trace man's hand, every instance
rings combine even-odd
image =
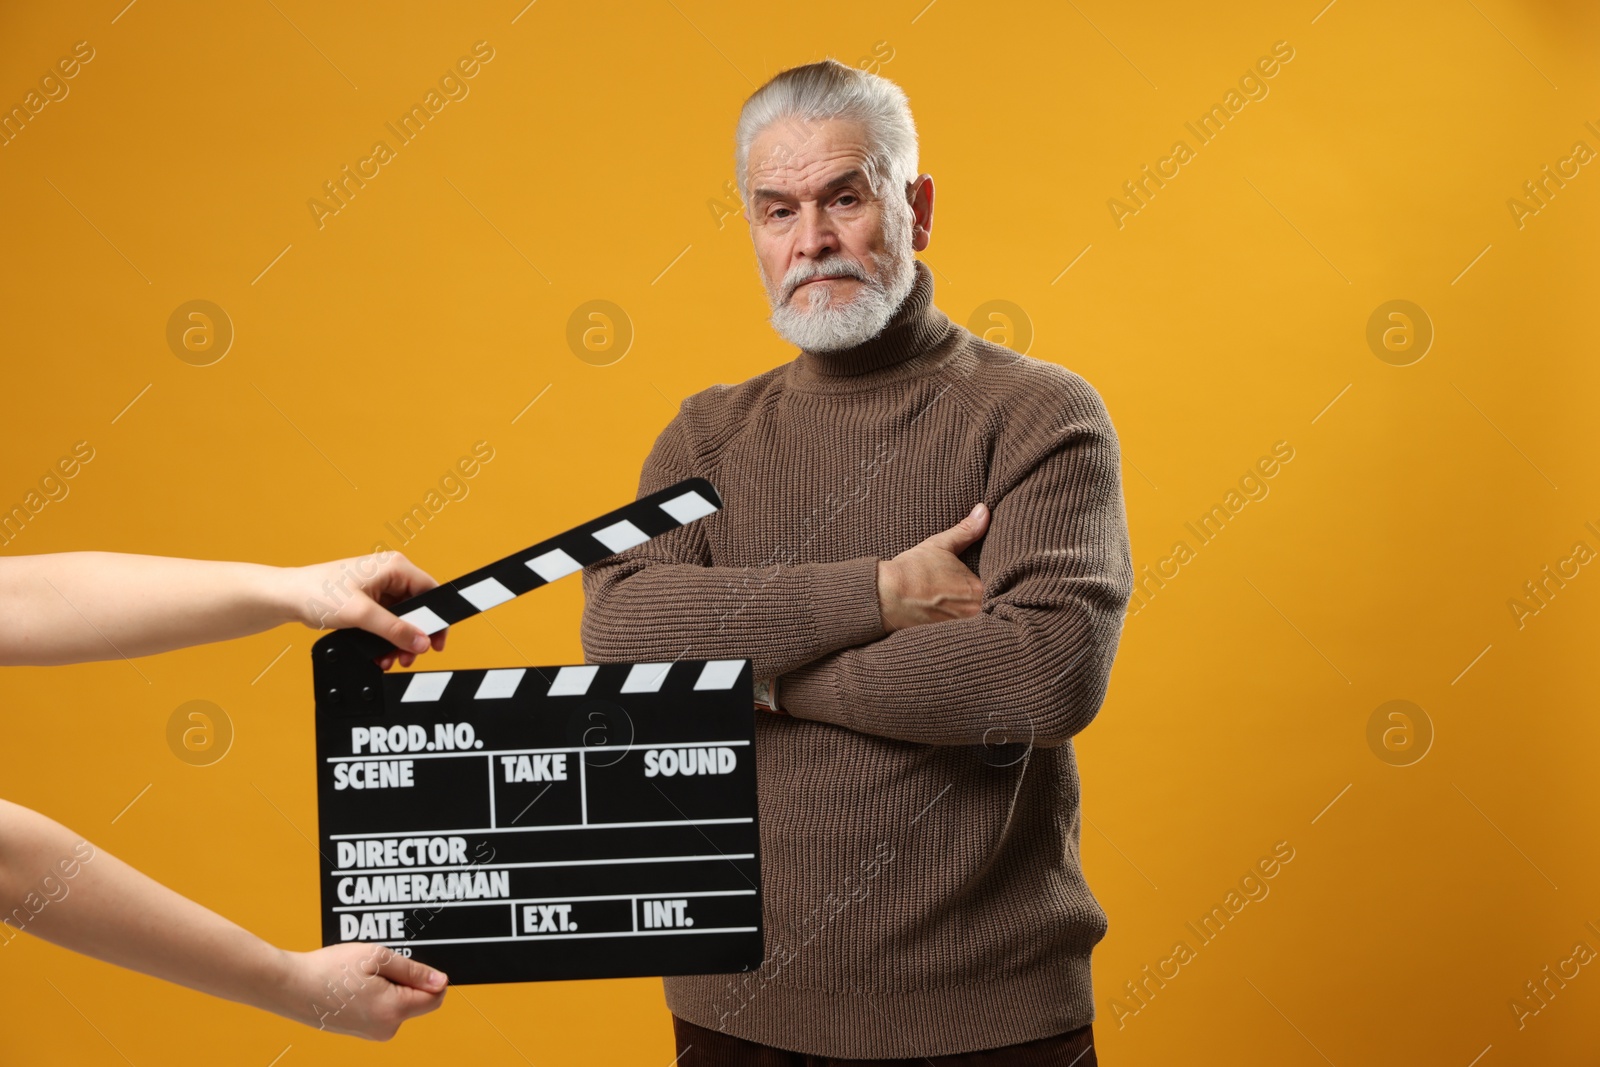
[[[303,953],[286,952],[290,976],[283,989],[284,1003],[269,1006],[291,1018],[328,1031],[382,1041],[392,1037],[403,1022],[436,1009],[441,1005],[447,984],[446,975],[380,945],[352,942]]]
[[[429,636],[411,624],[402,621],[386,608],[440,584],[397,552],[391,551],[303,567],[286,569],[283,576],[290,587],[287,595],[297,620],[314,629],[358,627],[387,639],[401,651],[388,653],[377,661],[385,671],[398,659],[402,667],[409,667],[419,652],[443,650],[447,630]]]
[[[980,611],[984,587],[982,582],[957,556],[987,532],[989,509],[980,502],[966,518],[951,528],[930,537],[892,559],[878,563],[878,585],[880,610],[886,631],[974,616]]]

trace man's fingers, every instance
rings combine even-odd
[[[962,521],[944,531],[925,539],[922,543],[957,555],[985,533],[989,514],[987,507],[980,502]]]

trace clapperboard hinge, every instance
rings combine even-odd
[[[585,566],[720,510],[721,498],[709,481],[699,477],[686,479],[394,606],[394,613],[431,634],[581,570]],[[335,706],[353,715],[370,714],[374,705],[383,703],[383,673],[374,660],[395,648],[389,641],[365,631],[347,628],[322,637],[313,645],[313,673],[318,707]]]

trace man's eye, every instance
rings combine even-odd
[[[769,217],[775,218],[779,218],[779,212],[788,212],[789,209],[780,207],[774,209],[769,213]]]
[[[858,201],[854,194],[844,194],[835,202],[841,206],[852,206]]]

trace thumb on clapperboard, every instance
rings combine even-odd
[[[363,596],[353,607],[352,625],[373,633],[388,640],[399,649],[419,653],[428,649],[431,643],[430,637],[417,627],[402,620],[387,609],[369,597]]]
[[[410,1018],[433,1011],[441,1005],[448,981],[445,974],[417,961],[391,953],[377,968],[377,973],[392,983],[389,993],[396,997],[404,1018]]]
[[[397,985],[418,989],[428,993],[438,993],[446,987],[448,979],[444,973],[416,960],[392,952],[385,955],[376,972]]]

